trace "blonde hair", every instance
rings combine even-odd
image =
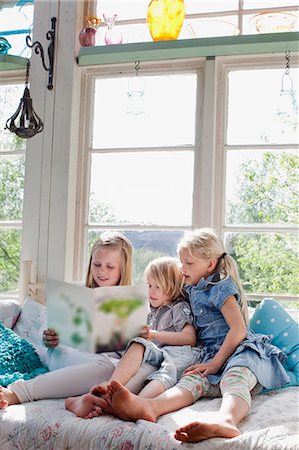
[[[229,255],[225,253],[224,245],[222,239],[218,237],[214,230],[207,228],[204,228],[195,230],[182,238],[177,247],[178,253],[183,249],[188,251],[193,258],[214,259],[219,260],[214,270],[225,277],[230,276],[236,285],[239,291],[241,312],[247,325],[249,321],[248,316],[248,308],[246,299],[238,272],[238,268],[235,260]]]
[[[92,288],[98,287],[98,286],[93,278],[91,271],[92,258],[96,250],[109,247],[115,249],[121,249],[121,265],[120,269],[121,275],[119,285],[132,285],[132,257],[133,251],[132,246],[130,242],[124,235],[120,233],[115,231],[110,232],[105,232],[100,235],[100,237],[94,244],[91,251],[89,263],[86,278],[85,286]]]
[[[161,257],[153,260],[148,264],[144,272],[145,277],[149,275],[153,278],[155,282],[159,285],[165,295],[169,296],[172,300],[176,300],[179,296],[183,296],[183,275],[180,268],[180,264],[178,259],[173,257]]]

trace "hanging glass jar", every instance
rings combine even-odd
[[[185,16],[185,7],[184,0],[152,0],[148,6],[147,17],[147,22],[151,36],[154,41],[165,40],[172,40],[177,39],[183,24]]]

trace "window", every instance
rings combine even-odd
[[[241,34],[252,34],[272,32],[298,31],[298,0],[266,0],[262,1],[250,0],[203,0],[197,1],[185,0],[185,20],[178,39],[185,39],[218,36],[231,36]],[[117,13],[117,20],[114,33],[122,33],[123,43],[142,42],[152,41],[146,22],[147,10],[150,0],[129,1],[98,0],[96,11],[98,17],[103,18],[103,14],[110,17]],[[103,22],[97,34],[97,45],[105,45],[105,35],[107,28]]]
[[[219,58],[203,62],[184,63],[180,70],[171,64],[149,65],[143,71],[145,90],[144,113],[136,115],[127,113],[128,100],[127,93],[129,83],[128,68],[125,64],[110,74],[110,67],[93,69],[88,73],[85,106],[91,117],[90,130],[86,136],[83,170],[85,174],[85,195],[89,200],[80,222],[86,224],[83,231],[86,244],[85,261],[80,275],[83,279],[88,251],[100,232],[106,229],[116,229],[124,232],[132,241],[135,251],[135,282],[140,281],[144,267],[150,259],[164,254],[175,255],[177,242],[186,230],[210,225],[222,234],[228,250],[238,263],[241,277],[248,297],[257,299],[269,295],[293,301],[298,293],[297,277],[298,269],[298,122],[297,97],[292,97],[287,110],[280,94],[284,58],[263,55],[263,61],[256,56]],[[290,71],[295,87],[298,83],[299,69],[294,64]]]
[[[24,91],[24,74],[16,75],[14,71],[1,72],[0,85],[0,297],[17,296],[19,289],[21,247],[24,187],[25,165],[25,153],[26,141],[19,138],[14,134],[4,129],[7,120],[16,110]],[[8,54],[30,58],[31,51],[26,44],[25,37],[32,31],[33,15],[33,0],[15,2],[7,0],[0,5],[0,23],[2,43],[6,48]]]
[[[135,282],[140,282],[146,264],[155,257],[163,255],[176,255],[176,245],[185,230],[192,228],[192,221],[194,181],[193,177],[196,148],[196,101],[200,74],[196,68],[188,69],[169,71],[165,69],[158,74],[150,73],[149,69],[142,73],[145,91],[143,111],[136,114],[131,111],[130,99],[127,94],[133,75],[89,77],[90,91],[93,108],[91,132],[86,142],[91,142],[91,146],[85,150],[90,178],[87,182],[89,188],[88,223],[85,230],[89,249],[100,232],[107,228],[113,228],[123,232],[131,241],[135,250]]]
[[[6,122],[16,110],[23,95],[24,89],[24,71],[17,72],[13,71],[2,72],[1,68],[0,89],[0,297],[17,297],[19,292],[21,247],[23,208],[25,165],[25,153],[26,141],[5,129]],[[34,0],[18,1],[7,0],[0,4],[1,44],[6,48],[1,50],[3,54],[6,50],[8,54],[29,58],[32,50],[27,47],[25,39],[32,29],[33,23]]]
[[[0,120],[1,124],[0,133],[0,291],[1,295],[17,295],[19,284],[20,262],[22,223],[23,200],[24,188],[25,158],[24,154],[25,146],[25,141],[4,129],[5,122],[15,111],[23,94],[24,84],[5,84],[1,81],[0,86]]]
[[[25,1],[21,0],[19,1],[4,1],[2,6],[0,6],[1,37],[7,40],[10,47],[8,50],[9,54],[17,55],[29,58],[32,50],[27,47],[25,37],[30,34],[32,30],[33,18],[33,0],[27,0]]]
[[[269,294],[285,297],[295,297],[298,293],[298,234],[297,230],[298,218],[298,97],[287,92],[288,102],[280,92],[282,76],[284,72],[281,68],[261,69],[252,67],[245,69],[227,69],[228,92],[226,141],[225,152],[226,180],[224,222],[223,227],[225,239],[230,252],[238,262],[243,283],[247,293],[262,296]],[[291,75],[295,86],[298,86],[299,68],[292,68]]]

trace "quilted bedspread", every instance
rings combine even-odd
[[[220,399],[202,399],[195,404],[174,413],[170,413],[160,418],[156,424],[141,420],[136,423],[125,422],[110,416],[103,416],[88,420],[78,418],[64,408],[64,400],[45,400],[19,405],[11,405],[4,411],[0,412],[0,450],[20,449],[29,450],[39,449],[46,450],[64,450],[68,449],[81,450],[103,450],[107,449],[122,450],[170,450],[181,449],[208,450],[212,449],[247,450],[251,449],[278,450],[299,450],[298,418],[299,392],[298,387],[290,387],[259,395],[254,398],[249,416],[241,422],[240,429],[242,434],[238,437],[229,440],[217,438],[195,444],[181,444],[172,437],[176,428],[199,418],[206,411],[216,411],[220,404]]]

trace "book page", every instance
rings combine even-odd
[[[55,280],[46,280],[46,296],[48,323],[48,327],[54,330],[58,335],[61,344],[76,348],[82,351],[97,353],[109,351],[119,351],[125,348],[130,339],[139,335],[142,328],[147,322],[147,317],[149,310],[148,294],[146,285],[132,286],[122,286],[104,287],[92,289],[75,283],[68,283]]]
[[[94,289],[95,305],[95,332],[96,352],[117,351],[124,350],[129,340],[139,335],[142,328],[147,322],[147,316],[149,312],[149,306],[147,288],[146,284],[136,286],[127,286],[103,287]]]
[[[46,288],[47,322],[48,328],[52,329],[58,334],[60,343],[84,351],[91,352],[95,352],[94,326],[93,322],[95,314],[95,306],[93,294],[91,289],[81,285],[71,283],[67,283],[54,280],[46,280],[45,284]]]

